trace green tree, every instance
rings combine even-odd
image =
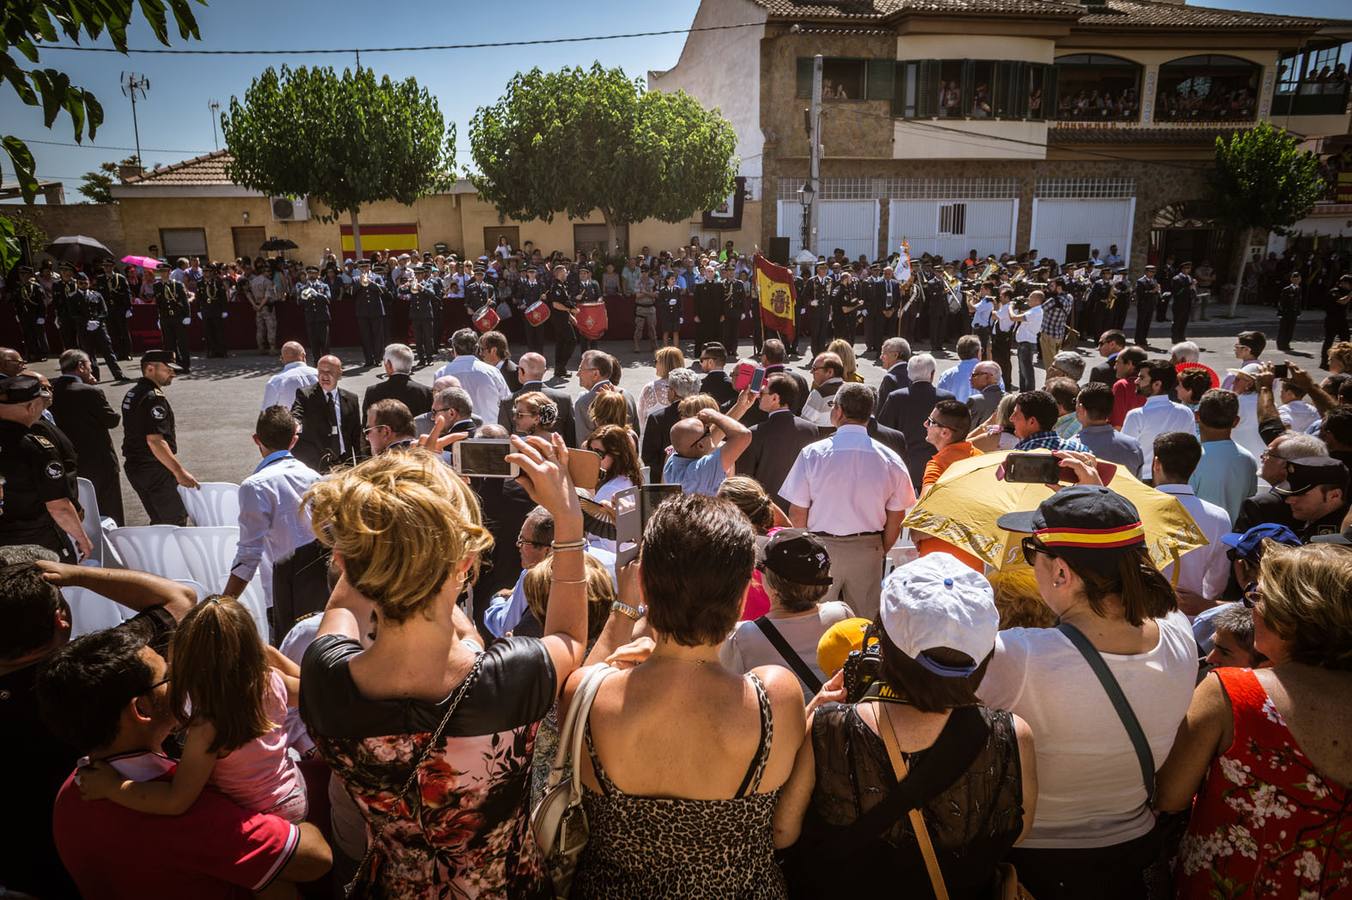
[[[650,218],[676,223],[722,202],[736,182],[735,132],[718,110],[707,110],[686,92],[650,92],[618,68],[606,69],[596,62],[589,70],[570,68],[547,74],[537,68],[516,75],[496,104],[479,108],[471,123],[470,144],[477,172],[470,177],[481,197],[494,204],[501,216],[524,220],[539,218],[550,221],[557,212],[580,219],[599,209],[608,227],[608,252],[615,251],[617,228]]]
[[[82,143],[86,130],[92,140],[104,116],[102,106],[91,92],[71,84],[69,76],[55,68],[39,68],[41,43],[65,39],[78,44],[83,36],[95,40],[106,34],[119,52],[127,52],[127,31],[136,9],[140,9],[160,44],[169,44],[169,17],[171,13],[179,35],[184,40],[201,38],[191,7],[193,0],[8,0],[0,6],[0,81],[8,83],[26,106],[41,107],[45,127],[50,128],[63,111],[70,116],[75,140]],[[38,188],[35,159],[24,141],[5,133],[0,138],[26,202],[34,202]],[[8,218],[0,221],[0,271],[7,271],[18,259],[18,242]],[[35,67],[25,69],[20,57]],[[205,0],[194,1],[205,6]]]
[[[119,165],[129,165],[137,163],[137,158],[133,155],[122,160],[121,164],[109,162],[102,163],[98,170],[89,172],[84,175],[79,190],[91,203],[107,204],[116,202],[111,193],[111,189],[118,182]]]
[[[447,127],[436,100],[412,78],[397,83],[384,76],[378,82],[372,69],[344,70],[340,77],[332,68],[283,68],[279,73],[270,67],[252,82],[242,101],[233,97],[221,119],[226,145],[233,158],[227,172],[235,182],[270,195],[309,196],[329,208],[319,219],[332,222],[345,213],[351,218],[356,255],[361,255],[358,215],[363,205],[387,199],[410,205],[420,197],[448,188],[454,181],[455,127]]]
[[[1219,219],[1238,237],[1233,254],[1233,291],[1229,306],[1230,315],[1234,314],[1239,298],[1248,248],[1255,229],[1287,234],[1290,226],[1305,216],[1326,191],[1327,184],[1320,174],[1318,158],[1312,153],[1300,150],[1297,139],[1284,130],[1263,121],[1253,128],[1237,131],[1227,140],[1218,136],[1215,147],[1215,164],[1209,179],[1211,201]]]

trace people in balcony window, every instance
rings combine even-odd
[[[988,85],[983,83],[977,85],[970,115],[974,118],[987,118],[991,116],[992,112],[990,93]]]
[[[1028,103],[1029,118],[1041,118],[1042,106],[1042,92],[1041,88],[1034,88],[1030,91]]]
[[[946,117],[957,117],[961,115],[961,90],[958,82],[950,81],[945,84],[941,91],[941,103],[942,115]]]

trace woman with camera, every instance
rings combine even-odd
[[[988,898],[1001,875],[999,864],[1032,824],[1038,793],[1032,733],[1019,717],[981,705],[976,693],[990,663],[999,622],[991,587],[984,577],[946,553],[934,553],[896,569],[883,585],[875,658],[853,654],[841,676],[826,687],[829,694],[843,679],[864,692],[849,703],[824,703],[813,712],[808,733],[775,813],[775,845],[785,849],[786,870],[794,895],[805,897],[889,895],[941,896],[941,886],[950,898]],[[871,662],[877,678],[866,689],[856,667],[869,668]]]
[[[1026,840],[1011,856],[1021,880],[1038,900],[1092,897],[1125,900],[1146,896],[1145,872],[1159,855],[1150,803],[1156,768],[1167,757],[1190,700],[1197,673],[1197,650],[1187,618],[1177,610],[1176,593],[1151,562],[1139,513],[1129,501],[1100,484],[1091,454],[1059,452],[1063,464],[1074,472],[1079,484],[1057,490],[1033,511],[1009,513],[997,520],[1001,528],[1024,535],[1022,548],[1044,602],[1061,620],[1057,629],[1015,628],[1000,632],[987,675],[978,692],[983,703],[1012,712],[1027,721],[1037,739],[1038,817]]]

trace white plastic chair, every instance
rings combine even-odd
[[[197,598],[197,602],[200,602],[212,593],[202,584],[195,580],[187,578],[177,578],[172,580],[179,584],[190,587],[196,592]]]
[[[105,533],[118,527],[114,520],[100,515],[95,487],[89,479],[79,477],[77,481],[79,503],[83,511],[83,528],[91,543],[92,548],[88,558],[103,563],[105,551]]]
[[[71,639],[81,636],[114,627],[134,615],[133,611],[89,589],[78,587],[64,587],[61,592],[71,610],[72,624]]]
[[[218,590],[226,584],[239,539],[239,529],[237,525],[196,527],[178,529],[175,536],[188,570],[186,577],[201,583],[213,591]]]
[[[193,525],[201,527],[209,527],[237,525],[239,515],[238,484],[222,482],[205,482],[197,490],[178,485],[177,489]]]
[[[179,528],[171,525],[150,525],[118,528],[106,534],[108,546],[126,568],[143,571],[172,579],[183,578],[194,578],[175,535]]]

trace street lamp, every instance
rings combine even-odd
[[[810,179],[798,190],[799,199],[803,209],[802,234],[802,242],[804,250],[811,252],[811,210],[815,197],[815,190]]]

